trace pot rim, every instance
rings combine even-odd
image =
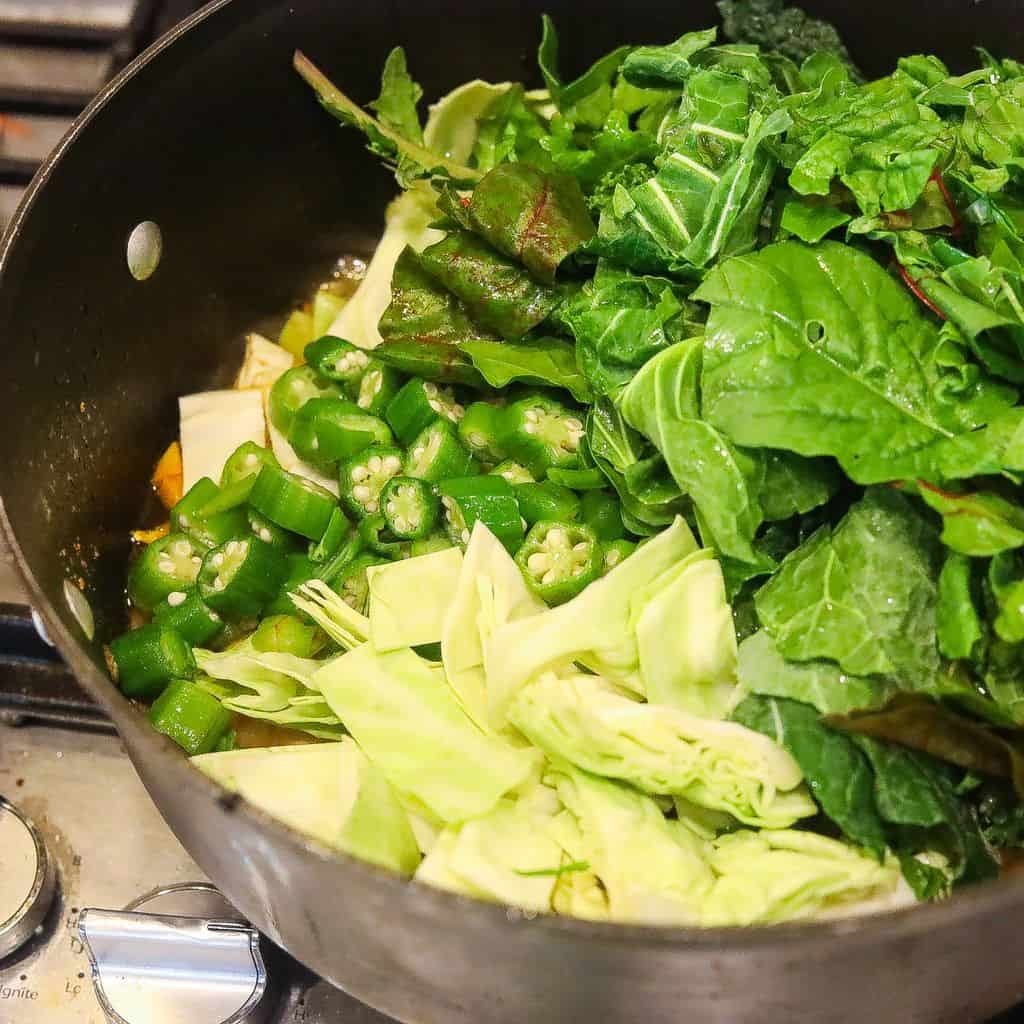
[[[160,759],[162,772],[173,775],[180,786],[231,809],[304,856],[334,863],[337,869],[360,875],[363,883],[390,890],[389,898],[421,913],[470,920],[476,927],[533,929],[560,941],[581,941],[613,946],[624,944],[683,952],[735,954],[774,949],[784,944],[792,948],[841,941],[846,948],[888,940],[911,940],[926,933],[1015,909],[1024,901],[1024,871],[973,886],[942,903],[923,904],[864,916],[818,922],[802,922],[734,928],[697,928],[600,922],[547,914],[534,916],[402,878],[397,874],[327,847],[298,833],[244,800],[239,800],[188,763],[175,743],[151,729],[145,716],[118,691],[107,675],[101,671],[43,592],[23,553],[0,494],[0,526],[31,599],[53,641],[83,687],[108,712],[135,755]],[[211,0],[140,54],[94,97],[35,175],[0,241],[0,290],[4,287],[5,272],[34,209],[45,198],[46,186],[65,154],[130,84],[180,42],[200,29],[215,30],[218,21],[243,7],[243,0]]]

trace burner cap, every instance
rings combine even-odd
[[[3,855],[3,868],[0,872],[0,961],[14,953],[31,939],[43,922],[52,903],[55,889],[55,875],[52,861],[48,855],[41,835],[26,816],[0,796],[0,849]]]

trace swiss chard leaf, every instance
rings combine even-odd
[[[758,593],[756,602],[759,618],[785,657],[800,661],[830,658],[847,672],[863,675],[877,674],[899,678],[909,687],[926,685],[940,670],[935,628],[935,611],[940,548],[930,521],[904,496],[889,488],[875,488],[847,513],[834,531],[826,525],[784,560],[778,573]]]
[[[806,459],[791,452],[769,451],[764,454],[764,477],[758,492],[765,521],[785,520],[795,515],[803,515],[826,503],[838,490],[842,479],[837,467],[827,459]]]
[[[1019,795],[1024,796],[1024,741],[1019,734],[1002,731],[975,721],[919,694],[898,694],[883,708],[828,716],[826,720],[831,727],[847,732],[903,745],[975,773],[1011,779]]]
[[[1013,392],[976,374],[965,387],[966,360],[944,346],[937,329],[917,309],[913,298],[867,255],[849,246],[826,241],[813,248],[794,242],[777,243],[754,254],[732,258],[712,270],[693,297],[710,303],[702,384],[704,417],[742,446],[784,448],[805,455],[834,455],[851,478],[863,484],[912,476],[942,480],[959,436],[997,417],[1012,404]]]
[[[547,318],[562,299],[557,291],[537,283],[521,266],[498,253],[474,234],[466,231],[452,231],[445,238],[423,250],[419,255],[419,264],[431,278],[461,301],[474,321],[487,332],[493,332],[510,341],[517,341]]]
[[[594,278],[586,283],[578,294],[568,299],[558,312],[558,319],[576,338],[578,363],[596,393],[605,395],[628,382],[638,368],[654,355],[676,341],[696,333],[698,309],[686,299],[686,289],[667,278],[635,275],[603,261],[598,266]]]
[[[580,402],[587,402],[593,397],[585,380],[577,368],[574,349],[567,342],[554,338],[540,338],[519,343],[479,340],[464,342],[460,348],[469,358],[481,375],[492,387],[502,388],[514,380],[566,389]]]
[[[827,204],[815,204],[803,199],[792,197],[785,201],[780,223],[781,228],[807,243],[817,243],[833,230],[850,222],[851,215],[836,206]]]
[[[871,851],[881,860],[886,848],[885,830],[874,799],[874,778],[867,759],[849,738],[823,725],[815,708],[791,700],[753,696],[744,700],[732,713],[733,720],[768,736],[788,751],[798,763],[816,801],[847,838]]]
[[[467,213],[474,229],[499,252],[522,263],[533,276],[545,284],[552,284],[559,265],[595,235],[595,229],[577,180],[569,175],[543,172],[524,163],[502,163],[489,172],[474,189]]]
[[[948,548],[963,555],[978,557],[989,556],[1024,546],[1024,509],[994,493],[954,493],[919,480],[918,492],[927,504],[942,516],[943,525],[941,539]]]
[[[699,416],[698,384],[702,343],[699,337],[675,344],[650,360],[637,374],[620,397],[620,409],[627,422],[642,433],[658,448],[681,491],[693,500],[704,542],[720,553],[745,562],[758,560],[751,543],[763,517],[757,494],[764,469],[761,459],[739,450]]]

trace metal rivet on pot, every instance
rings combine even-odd
[[[95,635],[95,622],[93,612],[89,601],[78,587],[69,580],[65,580],[63,587],[65,601],[72,615],[81,628],[87,639],[91,641]]]
[[[129,235],[126,252],[127,263],[132,276],[139,281],[145,281],[155,272],[160,262],[163,245],[161,228],[154,221],[145,221],[138,224]]]

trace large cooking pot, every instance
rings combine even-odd
[[[456,0],[390,0],[358,5],[312,0],[219,0],[154,47],[97,98],[38,176],[0,251],[0,333],[2,337],[0,464],[5,523],[36,608],[82,684],[112,714],[144,783],[171,827],[194,858],[263,932],[319,973],[370,1004],[407,1022],[677,1022],[971,1021],[1024,998],[1024,877],[978,887],[946,904],[849,922],[738,931],[629,927],[525,916],[414,884],[314,844],[229,795],[199,773],[115,690],[104,669],[100,641],[122,626],[126,537],[140,516],[148,470],[176,430],[176,396],[226,381],[239,361],[242,335],[308,292],[341,252],[370,253],[393,183],[352,132],[337,131],[290,69],[292,50],[301,46],[356,97],[370,98],[387,48],[401,42],[429,97],[473,76],[533,80],[532,59],[542,9],[556,16],[575,64],[623,41],[662,41],[716,20],[711,2],[500,0],[485,5]],[[1024,5],[1014,0],[934,0],[929,5],[834,1],[806,6],[838,23],[865,70],[882,73],[903,52],[934,51],[961,65],[975,43],[1024,57]],[[163,229],[164,253],[156,273],[142,284],[129,275],[125,258],[126,237],[144,219]],[[87,642],[65,603],[63,581],[82,577],[97,616],[97,642]],[[117,857],[117,831],[133,827],[110,807],[110,856]]]

